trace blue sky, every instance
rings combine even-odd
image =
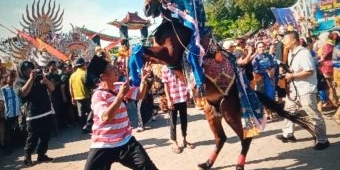
[[[149,19],[154,22],[152,18],[145,18],[144,14],[142,10],[144,0],[55,0],[56,4],[60,4],[61,9],[64,9],[63,26],[63,32],[67,32],[71,30],[70,22],[75,26],[83,27],[83,25],[87,28],[94,31],[100,31],[104,29],[103,33],[114,36],[119,36],[119,30],[115,27],[107,24],[107,23],[116,19],[120,20],[124,17],[127,12],[137,12],[142,18]],[[0,23],[11,28],[13,27],[21,29],[22,28],[19,22],[22,21],[21,15],[25,13],[26,5],[29,4],[29,10],[31,10],[31,5],[33,2],[33,0],[0,0]],[[0,27],[0,38],[6,38],[13,35],[6,30]],[[139,31],[130,31],[129,34],[131,36],[140,36]],[[41,0],[40,6],[41,8],[44,0]],[[151,29],[157,25],[155,24]]]

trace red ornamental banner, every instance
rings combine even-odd
[[[23,38],[34,45],[39,51],[43,51],[44,50],[51,54],[53,56],[63,61],[65,61],[69,59],[66,55],[58,50],[52,46],[46,43],[40,39],[38,38],[33,38],[33,37],[29,35],[24,32],[17,30],[19,36]]]

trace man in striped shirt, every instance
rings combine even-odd
[[[95,56],[91,61],[88,68],[87,73],[94,83],[99,83],[97,88],[92,95],[92,102],[91,107],[93,111],[93,121],[94,121],[92,129],[91,146],[85,167],[85,170],[103,169],[108,170],[110,169],[112,163],[119,162],[130,169],[139,170],[155,170],[157,169],[140,143],[132,136],[130,122],[128,117],[126,105],[123,102],[124,98],[128,98],[136,100],[144,97],[146,90],[146,79],[150,72],[150,65],[147,64],[142,70],[141,81],[140,87],[130,87],[128,82],[117,82],[120,75],[118,68],[110,64],[105,60]]]

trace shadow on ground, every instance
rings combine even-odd
[[[293,150],[285,152],[279,153],[279,155],[275,157],[270,157],[262,159],[250,161],[246,162],[245,170],[247,169],[247,165],[256,164],[261,164],[270,165],[265,162],[271,162],[284,161],[285,159],[290,160],[294,160],[295,163],[286,166],[276,167],[278,166],[276,163],[275,167],[268,167],[254,168],[260,170],[280,170],[284,169],[295,170],[309,170],[313,169],[332,170],[337,169],[340,165],[340,161],[338,160],[340,155],[340,141],[335,143],[331,143],[331,146],[325,150],[319,151],[313,150],[313,146],[308,146],[302,149]],[[214,170],[220,170],[228,168],[232,168],[236,166],[236,164],[232,164],[234,165],[230,165],[215,167],[211,168]],[[329,139],[334,138],[340,138],[340,133],[335,135],[329,135],[328,137]],[[299,142],[303,142],[311,140],[311,138],[304,138],[297,141]]]
[[[82,134],[80,129],[79,127],[77,128],[70,128],[62,130],[62,134],[61,132],[58,137],[51,137],[49,144],[49,150],[64,148],[66,143],[77,142],[77,141],[88,140],[91,136],[87,134]],[[23,168],[23,162],[18,158],[24,156],[24,151],[23,147],[17,147],[19,148],[15,148],[12,154],[7,156],[0,156],[0,169],[19,169]],[[62,160],[66,162],[67,162],[67,160],[71,161],[81,159],[86,159],[87,153],[88,152],[83,152],[85,153],[72,155],[65,156],[66,158],[61,157],[55,158],[54,162],[55,161],[63,162],[59,160]],[[80,135],[75,135],[75,134],[79,134]],[[83,155],[81,154],[85,154],[85,156]]]

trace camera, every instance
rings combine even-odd
[[[36,72],[37,75],[42,75],[43,73],[44,72],[40,69],[35,69],[34,72]]]
[[[284,79],[286,75],[284,72],[283,74],[279,74],[278,77],[278,79]]]
[[[105,60],[106,56],[105,52],[100,52],[100,55],[99,53],[98,57],[103,58],[104,58]]]

